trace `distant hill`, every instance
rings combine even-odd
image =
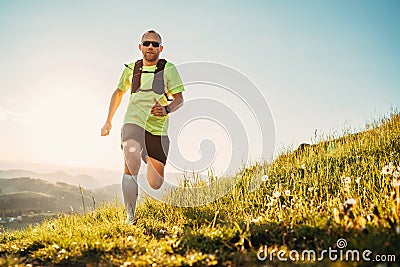
[[[0,170],[0,178],[12,178],[27,177],[41,179],[50,181],[55,182],[64,182],[69,184],[78,185],[87,188],[94,188],[99,187],[99,183],[92,176],[86,175],[70,175],[63,171],[59,171],[48,173],[39,173],[27,170],[17,169],[10,170]]]
[[[48,211],[57,212],[68,211],[68,209],[59,209],[58,204],[57,198],[47,194],[35,192],[27,191],[18,192],[5,194],[0,195],[0,209],[5,210],[42,210],[42,212],[46,212],[42,209],[46,209]]]
[[[58,164],[52,164],[33,162],[16,161],[4,160],[0,160],[0,170],[28,170],[33,172],[37,174],[50,173],[55,173],[61,170],[62,171],[72,176],[76,176],[84,174],[93,177],[97,182],[94,187],[100,187],[108,185],[113,184],[119,183],[121,178],[121,173],[120,169],[114,170],[116,169],[92,168],[78,167],[62,165]],[[17,178],[15,177],[0,177],[1,178]],[[35,177],[33,178],[45,179],[42,177]],[[68,181],[64,182],[72,183]]]
[[[113,170],[101,169],[81,168],[63,167],[57,166],[63,170],[51,171],[57,168],[50,165],[39,168],[41,171],[37,171],[30,169],[21,169],[31,166],[24,163],[20,163],[21,167],[13,169],[1,169],[6,166],[14,167],[19,166],[17,161],[10,163],[6,161],[0,161],[0,174],[0,178],[15,178],[26,177],[40,179],[55,182],[64,182],[69,184],[91,189],[100,188],[109,185],[120,184],[122,177],[122,172],[118,172]],[[173,184],[178,184],[178,181],[183,181],[184,177],[192,181],[194,176],[207,182],[209,176],[201,174],[194,174],[189,172],[187,173],[165,173],[165,179]],[[138,174],[141,180],[145,181],[145,174]],[[36,167],[33,164],[31,167]]]
[[[121,184],[112,184],[114,185],[110,185],[99,188],[94,190],[94,192],[95,198],[99,200],[100,201],[106,201],[110,202],[115,200],[116,199],[117,199],[122,202],[122,197]],[[99,202],[97,201],[96,201],[97,203]]]
[[[32,209],[39,210],[43,212],[69,212],[72,210],[79,211],[83,207],[82,202],[82,195],[79,187],[77,186],[61,182],[51,182],[39,179],[27,178],[10,178],[8,179],[0,179],[0,210],[28,210]],[[120,185],[112,185],[104,188],[100,188],[93,191],[82,189],[86,208],[94,206],[93,198],[98,205],[102,202],[109,202],[113,201],[117,198],[121,201]]]

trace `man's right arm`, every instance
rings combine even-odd
[[[122,90],[118,89],[116,89],[113,94],[110,102],[108,114],[106,122],[101,130],[101,136],[105,136],[109,135],[112,126],[111,122],[114,115],[121,102],[124,93]]]

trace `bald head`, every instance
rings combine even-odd
[[[145,40],[146,38],[151,36],[152,37],[156,37],[159,41],[161,45],[162,41],[160,34],[153,30],[149,30],[145,32],[142,36],[141,41]]]

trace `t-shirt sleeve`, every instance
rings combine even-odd
[[[125,68],[123,72],[119,81],[118,88],[120,90],[124,92],[125,93],[131,86],[131,81],[133,73],[133,70],[130,69],[126,67]]]
[[[170,95],[185,91],[182,81],[178,72],[176,68],[172,63],[168,62],[165,69],[165,73],[167,80],[167,93]]]

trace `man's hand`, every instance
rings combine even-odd
[[[166,116],[167,114],[165,109],[164,106],[163,106],[157,102],[157,101],[154,97],[154,104],[151,110],[151,114],[153,114],[155,116]]]
[[[105,136],[109,135],[110,131],[112,127],[112,126],[111,122],[109,122],[107,121],[101,130],[101,136]]]

